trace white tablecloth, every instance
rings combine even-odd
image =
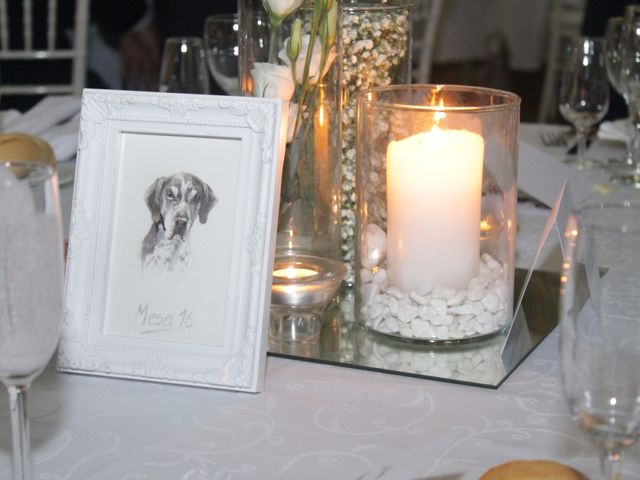
[[[257,395],[58,373],[51,367],[33,384],[30,401],[36,480],[91,480],[314,479],[387,480],[406,479],[475,480],[489,467],[513,459],[554,459],[571,465],[593,478],[599,467],[595,450],[572,422],[562,392],[557,358],[558,334],[555,330],[525,361],[498,390],[487,389],[269,357],[264,392]],[[0,394],[0,479],[10,479],[10,426],[6,393]],[[640,451],[635,447],[629,449],[625,461],[625,479],[640,478]]]

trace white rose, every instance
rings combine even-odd
[[[262,0],[263,5],[266,11],[272,16],[279,19],[283,19],[287,17],[297,9],[299,8],[303,0]]]
[[[257,97],[278,98],[289,101],[293,95],[295,86],[290,68],[287,66],[256,62],[251,72],[253,80],[253,96]]]
[[[295,65],[295,79],[298,84],[302,83],[307,52],[309,50],[310,34],[302,35],[300,50]],[[321,42],[316,38],[313,49],[312,56],[309,68],[308,81],[312,84],[317,82],[320,65],[322,49]],[[287,50],[289,39],[286,39],[284,48],[279,52],[278,56],[283,63],[290,67],[291,62],[287,54]],[[322,75],[326,74],[335,58],[335,49],[332,47],[328,53]]]

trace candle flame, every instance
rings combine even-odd
[[[445,118],[446,118],[446,114],[444,112],[444,102],[440,95],[443,87],[439,84],[432,92],[430,102],[430,106],[437,106],[436,111],[434,115],[434,121],[433,130],[438,130],[440,122]]]
[[[325,121],[325,104],[323,103],[319,105],[318,112],[318,121],[319,127],[324,127]]]
[[[439,129],[439,126],[440,122],[446,118],[446,114],[444,112],[444,104],[442,99],[441,98],[438,107],[437,105],[437,110],[435,114],[434,115],[434,129]]]

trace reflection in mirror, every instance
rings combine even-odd
[[[496,389],[556,325],[558,318],[559,275],[555,273],[535,271],[528,286],[521,309],[509,334],[503,333],[482,341],[436,345],[425,343],[409,343],[368,330],[354,321],[353,302],[353,292],[349,289],[342,290],[325,312],[321,334],[318,341],[310,344],[294,343],[270,343],[268,351],[271,355],[343,366],[466,384]],[[517,269],[515,291],[516,299],[527,271]]]

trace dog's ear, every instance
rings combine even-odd
[[[154,224],[158,223],[162,223],[163,220],[160,208],[161,200],[161,194],[162,188],[166,179],[165,177],[161,177],[157,179],[152,185],[147,188],[145,195],[145,201],[151,213],[152,220]]]
[[[200,205],[199,212],[199,219],[202,224],[206,223],[209,213],[217,201],[217,199],[209,185],[203,182],[202,181],[203,191],[203,196],[202,201]]]

